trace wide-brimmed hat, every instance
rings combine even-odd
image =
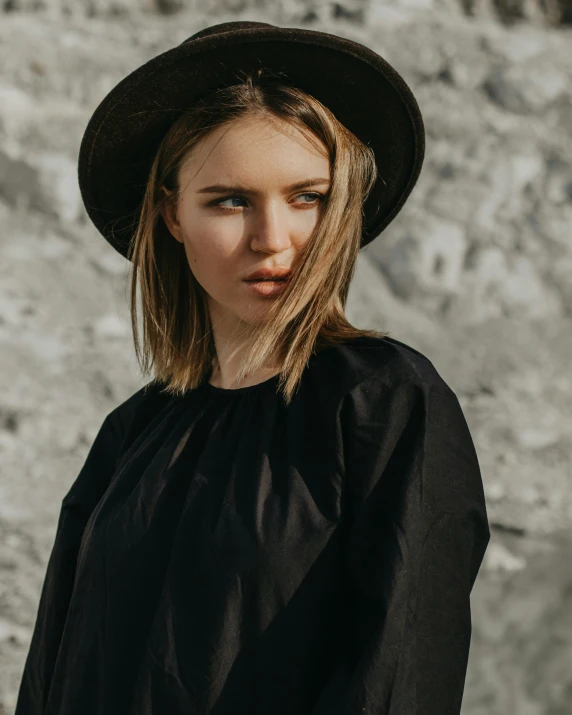
[[[160,143],[173,122],[196,101],[218,88],[238,83],[241,73],[263,68],[280,74],[282,82],[299,88],[313,96],[330,109],[337,119],[374,151],[379,176],[364,206],[362,247],[371,242],[397,215],[413,188],[420,173],[425,151],[425,132],[420,109],[412,92],[400,74],[382,57],[366,46],[333,34],[307,29],[280,27],[263,22],[235,21],[217,24],[197,32],[179,45],[151,59],[124,78],[105,96],[89,120],[80,147],[78,165],[79,187],[88,215],[101,234],[125,257],[135,229],[151,165]]]

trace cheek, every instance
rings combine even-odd
[[[320,210],[316,209],[314,210],[307,210],[296,212],[298,213],[291,218],[292,224],[292,233],[293,241],[299,246],[303,245],[308,241],[315,230],[321,218]]]
[[[231,222],[218,220],[199,209],[193,211],[188,207],[184,207],[182,217],[182,231],[184,242],[188,246],[190,253],[198,258],[205,257],[211,258],[231,253],[241,238],[236,235],[238,227]]]
[[[221,235],[220,231],[216,232],[211,229],[201,230],[201,227],[195,225],[192,231],[185,231],[184,236],[185,250],[190,268],[199,282],[209,293],[224,290],[224,286],[231,282],[235,271],[232,264],[236,259],[236,246],[227,236]]]

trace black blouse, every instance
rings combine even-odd
[[[162,394],[153,380],[108,414],[75,481],[64,497],[14,715],[452,715],[460,713],[471,635],[470,595],[490,537],[481,475],[473,442],[457,397],[425,355],[389,337],[356,339],[315,353],[307,364],[299,390],[288,407],[277,390],[278,375],[254,386],[230,390],[209,385],[208,380],[182,398]]]

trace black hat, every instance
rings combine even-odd
[[[283,75],[283,82],[299,88],[313,96],[330,109],[337,119],[374,151],[379,176],[364,206],[362,247],[376,238],[398,213],[412,190],[420,173],[425,151],[425,132],[420,109],[410,89],[401,76],[379,55],[364,45],[332,34],[306,29],[278,27],[264,22],[235,21],[214,25],[196,33],[179,45],[149,60],[118,83],[99,104],[88,123],[80,147],[78,165],[79,187],[88,215],[102,235],[125,257],[135,228],[151,165],[157,150],[170,125],[194,102],[217,88],[239,83],[238,74],[263,67]]]

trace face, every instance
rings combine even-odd
[[[218,128],[191,151],[180,170],[181,195],[176,206],[162,213],[173,237],[183,244],[190,268],[206,293],[212,324],[223,332],[234,330],[241,322],[251,324],[264,319],[264,311],[277,295],[261,295],[244,279],[257,270],[263,268],[292,268],[297,254],[309,239],[319,219],[330,176],[329,160],[324,146],[319,152],[299,130],[279,120],[262,117],[248,117]],[[319,180],[305,186],[294,186],[312,179]]]

